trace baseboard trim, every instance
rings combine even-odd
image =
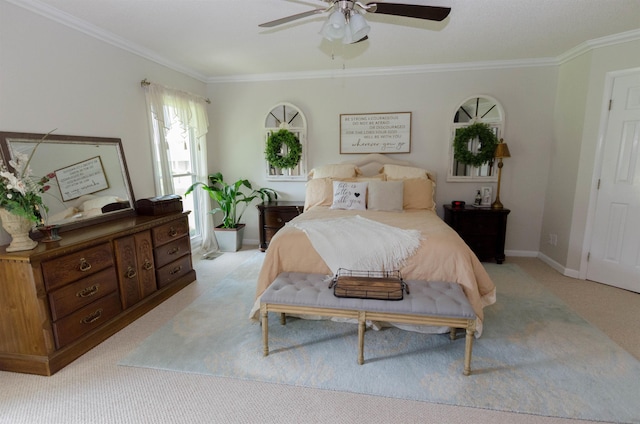
[[[538,251],[532,251],[512,250],[505,250],[505,254],[508,258],[508,256],[517,257],[538,257],[539,253]]]
[[[537,257],[551,267],[562,274],[566,276],[571,278],[580,279],[579,272],[580,271],[567,268],[563,266],[559,263],[539,251]]]

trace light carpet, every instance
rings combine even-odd
[[[249,321],[247,317],[254,301],[255,285],[264,254],[257,253],[178,314],[121,361],[121,365],[195,373],[455,405],[548,416],[612,422],[640,422],[640,363],[601,332],[569,309],[566,305],[514,264],[484,264],[497,287],[498,302],[485,309],[484,334],[474,342],[471,376],[463,376],[464,337],[452,342],[447,335],[429,335],[388,328],[378,331],[367,331],[365,338],[365,365],[357,365],[357,326],[353,324],[290,318],[283,327],[274,313],[269,320],[270,356],[262,357],[261,325]]]

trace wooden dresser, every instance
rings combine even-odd
[[[0,370],[46,375],[51,375],[135,320],[196,279],[192,265],[187,213],[176,213],[162,216],[133,216],[61,233],[62,240],[54,243],[41,243],[31,251],[7,253],[4,246],[0,248]]]
[[[286,223],[302,213],[304,209],[304,202],[300,201],[272,201],[260,203],[257,207],[259,211],[259,220],[260,242],[259,247],[261,251],[265,251],[271,239],[279,229],[283,227]]]

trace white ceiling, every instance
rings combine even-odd
[[[326,71],[344,69],[407,67],[498,61],[535,61],[554,60],[592,40],[632,31],[631,38],[640,38],[640,0],[400,0],[400,2],[452,7],[452,12],[442,23],[409,18],[370,14],[365,15],[371,26],[368,41],[344,46],[338,41],[328,42],[318,34],[327,14],[320,14],[274,28],[259,28],[258,24],[327,5],[321,0],[288,1],[284,0],[6,0],[36,12],[184,71],[204,81],[244,75]]]

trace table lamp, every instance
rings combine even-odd
[[[494,157],[498,159],[498,178],[496,199],[491,206],[492,209],[503,209],[503,206],[500,200],[501,172],[503,165],[502,159],[505,158],[511,157],[508,146],[502,138],[496,148],[495,152]]]

